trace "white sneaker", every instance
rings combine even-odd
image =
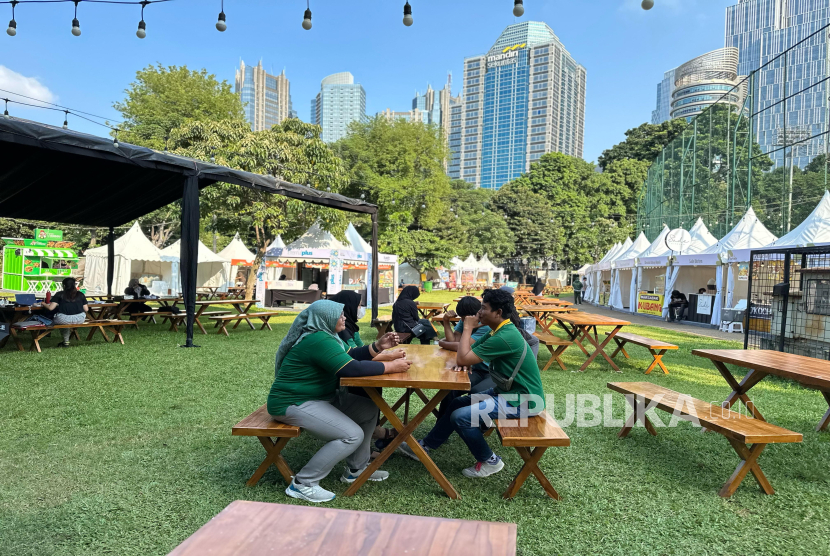
[[[349,484],[353,483],[363,472],[368,465],[354,473],[353,474],[348,466],[345,467],[344,472],[340,479],[343,482]],[[389,475],[388,471],[376,470],[368,479],[368,481],[379,482],[388,479]]]
[[[398,451],[410,458],[416,461],[421,461],[416,454],[408,444],[405,442],[399,446]],[[419,443],[426,453],[429,455],[431,450],[419,442]]]
[[[335,498],[335,494],[322,488],[319,485],[315,486],[306,486],[301,484],[297,484],[293,478],[292,481],[285,491],[287,495],[293,498],[299,499],[314,503],[319,503],[331,501]]]
[[[494,474],[500,471],[504,468],[504,464],[501,458],[499,457],[497,462],[493,464],[479,462],[471,467],[463,469],[462,473],[465,477],[474,478],[483,478]]]

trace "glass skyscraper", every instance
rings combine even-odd
[[[578,157],[583,155],[583,146],[586,70],[573,59],[548,25],[542,22],[525,22],[507,26],[487,55],[465,58],[461,142],[454,149],[449,175],[486,188],[497,189],[529,169],[531,163],[547,152],[560,152]],[[456,174],[454,162],[457,158],[460,168]],[[449,142],[453,145],[451,130]]]
[[[254,131],[268,130],[294,114],[290,96],[290,84],[284,72],[277,76],[270,75],[263,69],[261,60],[257,66],[247,66],[242,60],[235,76],[235,91],[244,105],[245,116]]]
[[[739,75],[747,75],[764,65],[755,79],[756,97],[752,111],[758,115],[754,131],[764,152],[768,152],[778,167],[785,163],[785,153],[781,148],[785,132],[788,143],[823,133],[827,128],[827,99],[829,90],[825,79],[828,75],[828,35],[826,31],[817,34],[784,56],[779,56],[787,49],[811,35],[830,22],[830,2],[826,0],[740,0],[736,5],[726,8],[726,46],[736,47],[739,52]],[[794,163],[802,168],[814,157],[825,152],[824,137],[820,136],[809,140],[792,151]],[[799,93],[783,103],[784,96]],[[788,148],[786,155],[788,164],[790,154]]]
[[[671,118],[671,94],[674,87],[675,75],[675,68],[665,72],[662,81],[657,86],[657,97],[656,108],[652,113],[652,124],[658,125]]]
[[[322,140],[327,143],[335,142],[345,136],[349,125],[354,121],[360,121],[365,118],[366,100],[365,89],[359,84],[355,84],[353,75],[348,72],[342,72],[325,77],[321,83],[321,89],[316,98],[311,101],[311,122],[322,126]]]

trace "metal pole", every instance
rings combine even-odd
[[[791,148],[791,161],[790,168],[789,191],[789,198],[787,220],[787,226],[786,230],[788,234],[791,229],[792,206],[793,186],[793,180],[794,166],[792,158],[792,146]]]
[[[784,66],[783,95],[782,117],[783,119],[783,141],[784,149],[782,157],[784,165],[784,169],[786,169],[787,143],[787,67],[788,69],[787,60],[788,51],[785,51],[783,56]],[[785,199],[782,195],[781,216],[782,219],[781,224],[782,235],[784,235],[785,221],[784,204],[785,206]],[[786,172],[782,172],[784,182],[783,183],[783,189],[785,192],[787,188],[786,177]],[[790,151],[790,157],[792,160],[792,154]]]
[[[697,124],[697,117],[694,121],[693,150],[692,182],[691,210],[692,219],[694,218],[695,212],[695,202],[696,180],[696,154]]]
[[[372,222],[372,282],[371,286],[372,290],[372,305],[371,312],[373,321],[377,319],[379,302],[379,270],[378,231],[378,214],[377,210],[371,214]],[[397,284],[393,284],[393,292],[397,286]]]
[[[783,352],[784,350],[786,325],[787,323],[787,317],[789,298],[789,291],[791,254],[788,250],[785,255],[784,264],[784,276],[783,281],[788,286],[783,300],[781,320],[781,325],[779,343],[779,351]]]
[[[112,295],[112,285],[114,277],[114,228],[110,225],[107,241],[107,258],[108,262],[107,269],[107,295],[110,299]]]

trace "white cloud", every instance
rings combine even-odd
[[[22,95],[47,102],[55,102],[57,98],[52,92],[35,77],[27,77],[0,64],[0,88],[7,92],[0,91],[0,97],[6,97],[12,100],[37,104],[29,99],[23,98],[17,95]]]

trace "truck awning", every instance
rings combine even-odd
[[[23,256],[37,256],[49,258],[69,260],[74,259],[78,259],[78,255],[75,251],[67,249],[57,249],[35,248],[24,249]]]

